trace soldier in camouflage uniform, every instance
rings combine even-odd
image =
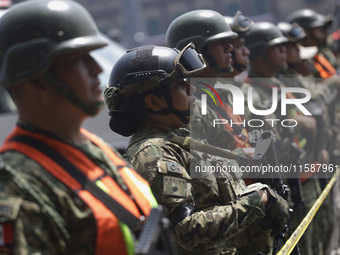
[[[230,25],[232,31],[238,34],[238,37],[230,41],[233,46],[232,57],[232,61],[233,71],[226,74],[225,77],[233,78],[237,77],[241,82],[242,78],[247,77],[247,67],[249,64],[249,58],[250,52],[248,48],[244,44],[245,39],[244,39],[247,34],[249,30],[253,25],[253,21],[247,17],[244,17],[239,10],[234,17],[226,16],[225,17],[226,22]]]
[[[301,45],[308,47],[309,46],[313,46],[318,48],[318,52],[311,58],[312,73],[314,77],[322,79],[325,84],[331,89],[336,89],[338,93],[337,101],[335,107],[336,112],[339,112],[340,108],[339,100],[340,96],[340,85],[338,71],[339,65],[339,60],[334,54],[327,44],[327,30],[332,22],[332,19],[330,19],[326,16],[319,14],[312,10],[308,9],[302,9],[294,12],[289,15],[286,20],[290,23],[296,23],[303,27],[306,32],[306,39],[301,42]],[[339,128],[339,122],[340,116],[338,115],[335,120],[338,130]]]
[[[272,99],[271,89],[275,87],[279,90],[284,86],[282,82],[274,77],[279,72],[287,68],[286,61],[286,49],[283,45],[289,42],[288,38],[272,23],[265,22],[255,23],[249,34],[246,38],[246,45],[251,52],[250,57],[251,70],[249,74],[249,78],[243,86],[244,93],[248,93],[248,88],[252,86],[253,92],[253,104],[255,109],[270,109]],[[298,122],[293,139],[291,139],[288,130],[280,125],[276,125],[273,129],[279,140],[280,147],[279,156],[281,159],[281,164],[292,164],[313,163],[313,153],[302,149],[307,149],[306,144],[315,140],[317,132],[317,127],[315,119],[309,116],[302,116],[297,109],[287,106],[287,114],[289,119],[294,119]],[[322,254],[322,237],[315,234],[315,230],[318,226],[318,222],[314,219],[299,243],[301,254]],[[310,176],[300,176],[304,198],[304,203],[301,212],[302,218],[314,203],[320,194],[321,190],[320,185],[317,179]],[[296,161],[287,163],[287,160],[291,161],[291,157],[297,152],[290,150],[293,148],[283,146],[288,138],[289,143],[294,142],[296,147],[300,148],[301,155]],[[295,227],[299,224],[297,215],[299,208],[299,204],[294,204],[294,208],[295,212],[292,219],[292,225]],[[264,119],[280,119],[281,113],[274,112],[273,117],[263,116]],[[323,149],[322,163],[327,163],[328,153]],[[251,118],[261,119],[261,116],[248,115]],[[261,130],[253,129],[250,134],[261,132]],[[306,134],[310,135],[308,140]],[[286,82],[291,82],[288,78]]]
[[[293,87],[304,88],[311,92],[311,97],[309,110],[316,112],[321,118],[320,122],[323,122],[322,128],[325,140],[321,142],[328,143],[329,141],[328,133],[331,124],[330,119],[329,99],[332,95],[332,92],[326,84],[320,82],[318,83],[312,78],[304,77],[295,70],[300,65],[301,61],[299,53],[298,43],[306,37],[306,35],[302,27],[295,24],[294,25],[284,22],[279,22],[278,27],[283,34],[289,41],[283,44],[285,46],[287,55],[287,66],[275,75],[287,87]],[[292,93],[297,98],[304,96],[300,93]]]
[[[306,46],[318,46],[318,53],[314,56],[312,60],[314,68],[313,73],[316,78],[322,78],[337,77],[337,70],[339,66],[339,61],[336,57],[332,51],[327,45],[327,30],[332,22],[332,19],[330,19],[326,16],[320,14],[310,9],[304,9],[300,10],[297,10],[291,13],[286,19],[287,22],[291,24],[296,23],[304,29],[306,33],[306,37],[302,42],[301,40],[301,45]]]
[[[318,118],[318,129],[324,133],[319,133],[318,143],[324,144],[324,148],[328,150],[329,156],[334,152],[334,148],[338,142],[336,137],[332,137],[331,120],[334,117],[330,108],[335,106],[330,102],[329,98],[333,96],[334,92],[331,92],[327,85],[321,82],[317,82],[312,78],[303,77],[294,69],[300,65],[301,61],[297,44],[306,37],[303,28],[295,24],[293,25],[285,22],[281,22],[277,25],[281,31],[289,40],[285,45],[287,52],[287,60],[288,68],[282,71],[278,76],[286,86],[297,87],[308,89],[311,93],[310,105],[309,109],[315,113],[311,113]],[[315,217],[316,224],[321,232],[324,233],[323,251],[319,251],[319,247],[314,248],[314,254],[328,254],[329,243],[331,239],[332,230],[334,224],[333,220],[334,216],[332,208],[333,208],[333,195],[331,192],[324,201]],[[320,179],[320,187],[322,190],[325,186],[326,179]],[[307,197],[311,193],[306,190],[305,193],[306,202],[313,201]],[[308,229],[309,235],[315,236],[319,234],[315,231]],[[292,218],[292,222],[297,221],[297,219]],[[299,93],[293,94],[298,97]],[[302,240],[306,242],[306,238]],[[294,223],[297,227],[297,222]],[[318,239],[314,237],[313,240]]]
[[[220,166],[239,168],[235,161],[222,158],[196,150],[190,149],[190,142],[181,141],[190,136],[190,132],[182,127],[194,118],[189,110],[195,106],[194,87],[183,79],[193,76],[205,68],[203,59],[192,48],[192,44],[188,44],[181,52],[170,48],[154,46],[144,46],[130,51],[119,59],[111,73],[110,82],[104,93],[106,104],[111,111],[110,127],[114,131],[127,136],[133,134],[128,146],[125,156],[145,179],[148,180],[158,202],[162,204],[173,225],[173,237],[177,244],[178,254],[255,254],[260,251],[270,250],[271,241],[270,232],[276,233],[284,224],[288,216],[287,205],[285,201],[265,185],[260,184],[250,187],[246,187],[239,173],[221,173],[216,180],[214,173],[200,172],[196,168],[203,169]],[[274,218],[282,217],[274,228],[266,231],[262,230],[259,225],[267,211],[274,207]],[[250,233],[248,227],[252,224],[256,225]],[[249,238],[257,241],[250,244]],[[263,192],[263,188],[267,191],[268,197]],[[271,196],[276,196],[275,203]],[[192,56],[188,62],[187,56]],[[266,239],[266,243],[259,241]]]
[[[0,254],[42,254],[46,255],[77,254],[133,254],[132,232],[98,199],[84,188],[87,184],[73,177],[72,172],[65,164],[83,175],[89,184],[93,178],[113,197],[116,193],[125,201],[126,211],[134,212],[136,216],[150,213],[150,205],[136,206],[147,194],[153,205],[157,205],[145,180],[132,170],[116,151],[94,135],[81,128],[83,121],[99,112],[104,103],[98,75],[102,70],[96,61],[90,56],[89,52],[107,45],[107,40],[102,37],[89,13],[80,5],[73,1],[45,1],[38,0],[21,3],[14,6],[1,18],[0,31],[0,68],[1,74],[0,85],[7,87],[13,98],[18,110],[19,118],[17,125],[0,150]],[[144,193],[130,189],[142,186],[146,187]],[[134,178],[126,177],[122,172],[130,174]]]
[[[244,17],[239,11],[234,18],[233,30],[228,24],[222,15],[214,11],[206,10],[196,10],[182,15],[175,19],[170,25],[167,31],[167,45],[181,50],[187,43],[194,42],[197,51],[202,54],[210,65],[196,77],[203,78],[197,83],[192,82],[198,88],[195,97],[199,100],[206,90],[212,92],[206,85],[214,87],[214,84],[224,83],[222,82],[234,83],[233,78],[227,81],[222,79],[226,75],[233,71],[232,61],[235,61],[232,54],[233,48],[231,41],[238,40],[238,35],[246,31],[251,27],[252,23],[251,19]],[[245,120],[243,116],[237,116],[232,114],[232,103],[229,96],[230,92],[226,90],[218,91],[222,104],[215,105],[209,102],[208,106],[214,110],[215,114],[208,114],[202,115],[198,110],[194,120],[191,123],[190,129],[197,137],[204,138],[211,144],[218,147],[232,150],[239,155],[253,157],[254,150],[248,142],[248,132],[241,123]],[[213,126],[213,119],[224,119],[228,121],[226,124]],[[205,118],[208,125],[204,127],[212,130],[205,130],[199,127],[197,123]],[[218,136],[215,132],[218,126],[225,126],[225,134]],[[205,136],[206,132],[212,134],[212,136]],[[231,121],[233,121],[234,125],[230,125]]]

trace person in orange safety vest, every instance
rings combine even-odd
[[[80,127],[86,118],[96,115],[104,104],[102,91],[98,76],[103,70],[91,56],[90,51],[107,45],[107,40],[100,35],[94,22],[89,13],[80,5],[73,1],[48,1],[34,0],[17,4],[1,17],[0,32],[0,70],[1,74],[0,85],[7,87],[18,109],[19,119],[17,125],[0,149],[0,254],[108,254],[134,254],[134,233],[110,205],[114,200],[125,214],[141,221],[149,216],[151,209],[158,206],[147,182],[138,175],[116,150],[91,133]],[[106,197],[107,202],[101,198]]]

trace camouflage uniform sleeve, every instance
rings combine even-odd
[[[227,129],[224,124],[216,124],[214,127],[214,119],[221,119],[221,117],[217,115],[215,111],[208,106],[207,107],[207,113],[204,115],[201,114],[201,104],[199,100],[196,100],[197,107],[195,107],[194,112],[194,120],[190,121],[190,129],[193,134],[193,138],[200,140],[206,139],[209,144],[222,148],[232,150],[237,146],[233,138]]]
[[[31,254],[52,255],[67,254],[66,243],[70,241],[64,223],[61,218],[56,217],[52,217],[54,209],[47,205],[42,207],[38,201],[31,200],[29,197],[37,195],[33,187],[28,186],[26,182],[18,180],[18,176],[12,174],[13,169],[3,164],[0,164],[0,254],[18,254],[16,255]]]
[[[197,212],[186,218],[175,226],[173,233],[175,240],[180,240],[180,244],[189,250],[209,248],[221,242],[232,238],[246,230],[251,223],[260,218],[263,218],[265,214],[265,209],[259,195],[255,192],[253,192],[223,206],[218,206]]]
[[[217,204],[208,206],[186,217],[175,226],[173,232],[173,236],[176,242],[187,250],[202,249],[208,248],[233,237],[246,229],[254,220],[264,217],[264,207],[259,195],[253,192],[232,202],[222,206]],[[187,172],[189,165],[185,158],[185,153],[181,148],[173,144],[168,145],[153,145],[147,146],[137,152],[132,159],[131,163],[137,170],[150,184],[153,193],[159,203],[163,205],[167,214],[171,213],[177,208],[183,205],[191,204],[195,206],[195,202],[193,186],[195,185]],[[181,185],[166,187],[167,182],[164,178],[184,180],[186,185],[181,187]],[[176,172],[170,170],[171,166],[175,166]],[[177,189],[170,189],[175,187]]]

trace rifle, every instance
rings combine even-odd
[[[276,151],[276,139],[274,134],[271,130],[267,130],[261,134],[260,138],[257,143],[255,149],[255,159],[258,163],[262,162],[272,166],[278,166],[279,164]],[[276,178],[271,172],[271,177],[267,178],[267,182],[270,186],[273,189],[283,198],[287,201],[288,200],[289,192],[290,191],[287,185],[283,181],[283,180],[278,172]],[[274,244],[273,255],[277,253],[281,248],[284,244],[286,235],[291,235],[292,233],[290,221],[288,220],[286,224],[285,229],[280,232],[274,239]],[[297,244],[294,250],[295,250],[295,254],[300,255],[299,249]],[[293,211],[290,209],[291,213]]]
[[[285,137],[289,140],[287,147],[280,151],[287,151],[286,155],[279,160],[282,164],[286,166],[303,164],[300,161],[300,157],[304,152],[304,150],[298,147],[298,146],[293,140],[295,133],[295,129],[292,127],[286,129],[284,133]],[[302,219],[302,207],[304,203],[304,199],[303,194],[301,181],[298,173],[293,173],[296,175],[292,178],[288,178],[287,180],[289,184],[290,190],[290,196],[293,202],[296,209],[297,216],[300,223]]]
[[[260,165],[259,162],[263,159],[261,158],[266,158],[269,164],[278,165],[276,150],[276,145],[274,142],[275,136],[271,130],[268,130],[261,134],[261,139],[257,142],[255,150],[255,160],[236,155],[231,152],[206,144],[204,144],[189,137],[182,137],[172,133],[168,135],[167,139],[179,145],[183,148],[189,151],[191,149],[195,150],[209,154],[239,161],[245,162],[251,165]],[[276,190],[278,194],[284,198],[287,201],[289,193],[289,189],[287,185],[284,184],[282,178],[275,178],[273,175],[268,182],[271,187]],[[290,221],[288,221],[284,230],[276,236],[275,240],[273,254],[276,254],[283,245],[285,240],[286,233],[291,233]],[[297,249],[297,253],[295,253],[299,255],[298,247]],[[271,160],[275,160],[273,164]]]
[[[135,254],[138,255],[175,255],[177,254],[173,244],[171,240],[171,224],[170,220],[165,217],[162,205],[156,208],[152,208],[150,214],[143,227],[139,236],[139,242],[135,249]]]

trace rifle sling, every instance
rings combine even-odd
[[[76,180],[81,184],[83,188],[91,193],[95,197],[100,201],[120,220],[129,227],[133,232],[139,226],[140,220],[132,214],[113,198],[100,188],[82,172],[69,161],[55,150],[46,144],[34,138],[27,136],[21,135],[23,136],[17,136],[9,140],[27,144],[43,153],[47,156],[54,161],[64,169]]]

